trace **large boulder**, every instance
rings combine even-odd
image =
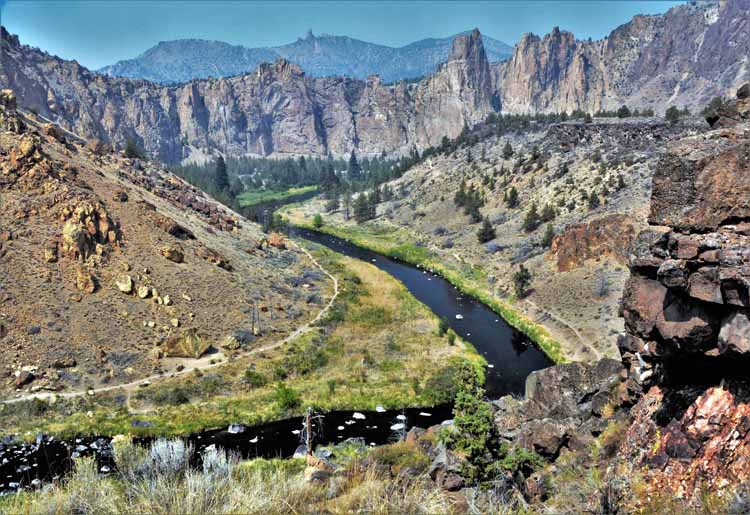
[[[750,319],[747,312],[734,311],[723,320],[720,328],[718,339],[719,350],[723,353],[727,352],[743,354],[750,352]]]
[[[449,491],[461,490],[467,483],[462,475],[462,470],[466,460],[462,457],[448,449],[441,443],[435,449],[433,453],[433,459],[428,472],[429,476],[434,480],[439,487]]]
[[[170,336],[166,341],[163,347],[164,355],[168,357],[199,358],[211,347],[211,343],[194,328],[190,328],[179,335]]]

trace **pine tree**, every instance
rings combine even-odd
[[[487,217],[485,217],[481,226],[477,233],[477,237],[480,243],[485,243],[495,238],[496,234],[495,230],[490,221]]]
[[[348,221],[350,219],[352,206],[352,194],[347,190],[344,194],[343,203],[343,216],[345,221]]]
[[[513,278],[514,287],[516,296],[520,298],[524,297],[527,289],[531,281],[531,275],[529,271],[521,264],[518,271],[514,273]]]
[[[215,177],[214,186],[217,192],[222,193],[226,192],[229,188],[229,181],[226,164],[224,159],[221,155],[216,159],[215,173]]]
[[[514,208],[518,206],[519,202],[517,189],[513,185],[506,195],[506,203],[509,208]]]
[[[514,152],[512,147],[510,141],[506,141],[504,146],[503,148],[502,155],[504,159],[509,159],[513,156]]]
[[[547,222],[552,221],[556,217],[556,213],[554,207],[547,202],[542,210],[540,217],[541,222]]]
[[[313,225],[316,229],[320,229],[323,225],[323,221],[322,217],[320,213],[316,213],[313,220]]]
[[[526,232],[531,232],[535,230],[541,223],[539,215],[537,211],[536,203],[533,201],[526,215],[522,225],[522,229]]]
[[[371,213],[369,197],[366,193],[363,192],[358,195],[354,201],[353,209],[354,213],[354,217],[357,223],[362,223],[370,219],[370,215]]]
[[[362,169],[358,161],[354,150],[352,150],[350,156],[348,166],[348,176],[350,180],[355,180],[359,178],[361,174]]]

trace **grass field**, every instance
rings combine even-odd
[[[371,265],[318,247],[313,252],[322,265],[338,277],[341,290],[337,300],[325,319],[312,331],[285,346],[250,357],[231,360],[225,365],[206,373],[194,372],[178,378],[166,378],[127,396],[118,391],[46,405],[37,401],[8,406],[0,414],[0,427],[7,431],[32,437],[38,432],[63,436],[94,434],[180,435],[233,423],[255,424],[301,414],[308,405],[322,410],[343,409],[373,410],[376,405],[392,408],[435,405],[450,400],[452,385],[452,371],[461,359],[485,363],[470,345],[457,338],[453,346],[447,337],[438,337],[438,319],[429,309],[414,298],[400,282]],[[151,423],[151,427],[132,427],[133,418]]]
[[[491,308],[500,315],[511,325],[528,336],[557,364],[567,361],[558,342],[552,338],[546,329],[526,317],[512,306],[512,302],[499,298],[488,290],[486,277],[480,268],[467,265],[459,268],[445,264],[427,248],[413,244],[415,238],[402,228],[377,226],[373,224],[357,225],[352,222],[332,225],[326,224],[319,228],[313,226],[312,217],[307,217],[300,205],[292,204],[279,211],[292,225],[322,232],[347,240],[359,246],[381,254],[432,270],[442,276],[462,292],[479,300]]]
[[[247,191],[238,196],[237,199],[241,207],[248,207],[267,202],[283,200],[292,197],[316,191],[318,187],[314,185],[310,186],[292,188],[282,191],[261,190],[255,191]]]

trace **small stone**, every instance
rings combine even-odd
[[[93,277],[89,272],[82,268],[78,268],[77,271],[76,286],[78,290],[83,291],[90,294],[95,292],[96,287],[95,281]]]
[[[182,297],[185,301],[190,302],[192,301],[192,298],[189,296],[185,294],[182,294]]]
[[[177,318],[173,318],[172,320],[171,318],[171,325],[176,328],[180,326],[180,323],[178,319]]]
[[[156,327],[155,326],[155,322],[153,321],[148,321],[147,323],[147,327],[152,328]]]
[[[169,295],[165,295],[160,299],[162,299],[162,303],[166,306],[170,306],[172,303],[171,298]]]
[[[137,288],[137,294],[139,298],[143,299],[147,298],[150,294],[151,293],[151,289],[149,287],[145,286],[142,285]]]
[[[164,257],[173,262],[178,263],[182,263],[184,260],[184,252],[181,246],[177,244],[166,246],[161,249],[161,253]]]
[[[16,372],[15,382],[16,388],[27,384],[31,382],[35,379],[35,375],[31,372],[24,370]]]
[[[133,281],[131,275],[121,275],[116,281],[116,285],[120,291],[127,294],[131,294],[133,291]]]
[[[129,263],[127,262],[123,262],[121,263],[121,267],[125,272],[130,271],[131,267]]]

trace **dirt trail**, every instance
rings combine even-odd
[[[223,354],[220,353],[200,358],[179,360],[186,367],[182,370],[166,374],[157,374],[127,383],[97,388],[64,392],[39,392],[1,401],[2,404],[10,404],[34,399],[47,400],[53,398],[71,398],[118,390],[130,392],[140,387],[150,385],[153,381],[181,376],[197,370],[203,371],[226,364]],[[339,293],[339,286],[337,278],[330,273],[303,247],[298,246],[317,267],[332,280],[334,289],[333,295],[325,306],[314,318],[298,328],[281,340],[238,354],[237,359],[272,350],[291,342],[311,329],[313,324],[320,320],[328,311],[335,301]]]
[[[525,299],[523,303],[530,307],[530,314],[538,319],[537,323],[541,323],[546,318],[553,321],[564,330],[574,335],[581,345],[584,350],[583,352],[578,352],[573,356],[568,356],[574,359],[584,356],[586,357],[581,361],[596,361],[603,357],[602,353],[588,342],[572,324],[550,311],[542,308],[529,299]],[[594,360],[590,359],[589,353],[593,354]]]

